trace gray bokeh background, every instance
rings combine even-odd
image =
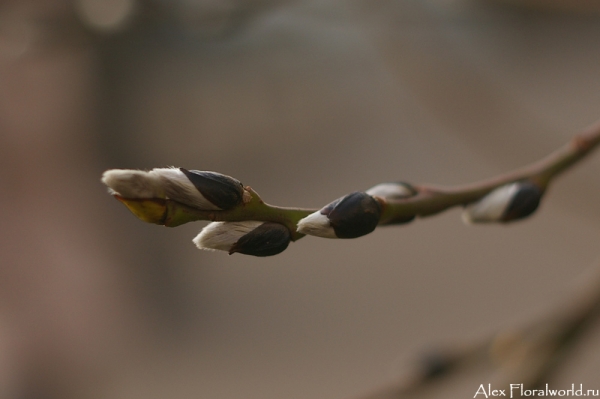
[[[194,223],[171,229],[142,223],[108,195],[98,179],[105,169],[177,166],[228,173],[256,189],[267,202],[284,206],[319,207],[344,194],[392,180],[452,185],[483,179],[541,158],[600,116],[600,21],[597,2],[553,2],[547,10],[537,2],[413,1],[128,1],[5,0],[0,2],[0,200],[3,211],[0,232],[0,398],[350,398],[394,380],[415,353],[431,344],[467,340],[534,316],[568,294],[570,283],[597,259],[600,227],[600,157],[593,157],[555,182],[534,218],[508,226],[463,226],[458,208],[402,227],[382,228],[361,239],[337,241],[306,237],[272,259],[198,251],[190,241],[204,224]],[[590,337],[578,350],[555,384],[582,383],[598,390],[599,341]],[[469,398],[488,377],[482,374],[440,391],[446,397]]]

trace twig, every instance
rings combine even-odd
[[[397,218],[412,215],[427,216],[435,214],[458,205],[464,205],[478,200],[496,188],[514,182],[528,180],[544,190],[552,179],[582,159],[600,144],[600,120],[599,120],[574,137],[570,142],[541,160],[525,167],[490,179],[470,184],[446,188],[428,185],[414,186],[418,193],[416,196],[404,199],[389,201],[389,209],[385,209],[381,219]]]
[[[155,169],[149,172],[126,170],[111,170],[104,173],[103,182],[111,188],[112,193],[143,221],[174,227],[193,221],[204,220],[215,222],[238,222],[235,226],[225,223],[211,229],[211,234],[219,234],[219,247],[212,246],[214,236],[194,241],[202,249],[224,249],[230,252],[252,253],[264,253],[257,245],[271,245],[267,238],[252,237],[254,248],[238,251],[230,250],[236,242],[228,242],[241,237],[238,230],[251,231],[245,222],[267,222],[285,226],[288,231],[279,241],[278,251],[272,250],[266,251],[271,255],[284,251],[288,242],[297,240],[308,234],[330,238],[354,238],[370,233],[378,226],[410,222],[417,217],[430,216],[456,206],[468,206],[464,216],[467,222],[506,222],[526,217],[535,211],[548,185],[555,177],[584,158],[600,144],[600,121],[597,121],[565,145],[541,160],[528,166],[487,180],[465,185],[450,187],[427,185],[411,185],[407,183],[386,183],[378,185],[363,193],[351,193],[320,209],[285,208],[266,204],[253,189],[230,177],[213,172],[189,171],[185,169]],[[219,196],[224,196],[226,202],[220,203]]]

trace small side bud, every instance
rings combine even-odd
[[[228,252],[229,254],[238,253],[262,257],[270,256],[278,254],[282,252],[288,247],[291,237],[289,230],[284,226],[278,223],[271,222],[249,221],[241,222],[213,222],[207,225],[193,241],[199,249],[210,250],[220,250]]]
[[[480,200],[467,206],[463,214],[463,220],[468,223],[510,222],[530,216],[537,208],[540,202],[543,192],[538,186],[530,182],[518,182],[496,188]]]
[[[391,183],[382,183],[375,186],[366,191],[366,193],[372,196],[381,198],[384,202],[387,201],[399,200],[415,196],[418,192],[411,184],[403,182],[395,182]],[[383,221],[382,224],[388,225],[409,223],[415,219],[417,215],[408,215],[410,216],[397,217]]]
[[[320,210],[299,221],[297,231],[303,234],[307,234],[327,238],[356,238],[371,233],[376,227],[379,221],[381,210],[379,203],[369,194],[362,192],[354,192],[339,199],[331,203]]]
[[[265,222],[247,234],[241,237],[230,249],[229,254],[235,253],[239,253],[261,257],[276,255],[284,251],[288,246],[291,240],[291,236],[288,228],[278,223],[270,222]]]
[[[413,186],[407,183],[403,182],[394,182],[392,183],[382,183],[375,186],[366,191],[366,193],[372,196],[377,196],[386,199],[400,199],[407,198],[415,196],[417,192]]]

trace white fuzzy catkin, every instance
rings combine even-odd
[[[496,222],[501,221],[503,216],[514,197],[518,192],[520,187],[520,183],[513,183],[499,187],[489,193],[478,201],[466,207],[462,215],[463,221],[468,224],[479,223]]]
[[[327,216],[323,214],[319,211],[313,213],[302,219],[298,222],[297,231],[303,234],[311,235],[326,238],[338,238]]]
[[[117,194],[125,198],[169,198],[187,205],[203,210],[219,210],[221,209],[206,199],[181,170],[177,168],[157,168],[148,172],[138,170],[116,169],[105,171],[102,177],[102,182],[110,188],[113,194]]]
[[[193,240],[194,244],[200,249],[207,250],[220,250],[229,252],[233,246],[240,238],[249,233],[264,223],[260,221],[243,221],[241,222],[212,222],[205,226],[202,230]]]
[[[160,182],[157,177],[145,171],[137,170],[115,169],[108,170],[103,173],[101,181],[110,188],[112,194],[117,194],[126,198],[165,198],[164,190],[161,189]]]

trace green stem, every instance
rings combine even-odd
[[[293,242],[305,235],[296,231],[297,223],[303,218],[316,211],[316,210],[293,208],[287,208],[270,205],[265,203],[255,191],[249,187],[244,188],[251,194],[251,199],[247,202],[230,210],[224,211],[209,211],[199,210],[171,200],[167,200],[164,225],[168,227],[175,227],[193,221],[203,220],[218,221],[246,221],[250,220],[276,222],[284,225],[290,230]]]

